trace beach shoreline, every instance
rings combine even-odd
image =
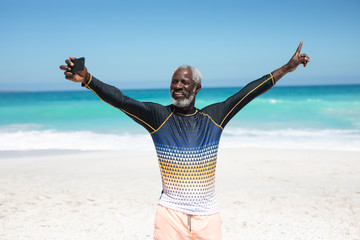
[[[157,202],[161,192],[161,179],[155,150],[137,151],[128,150],[116,151],[76,151],[45,150],[41,151],[0,151],[0,227],[0,239],[152,239],[153,224]],[[360,151],[257,148],[219,148],[216,182],[217,196],[223,221],[223,239],[352,239],[360,239]]]

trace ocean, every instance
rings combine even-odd
[[[335,85],[331,86],[302,86],[292,87],[276,86],[251,102],[236,115],[225,128],[220,143],[220,147],[258,147],[304,149],[319,149],[360,150],[360,85]],[[83,91],[41,92],[0,92],[0,151],[15,150],[46,150],[50,149],[65,150],[114,150],[129,149],[144,150],[153,149],[152,141],[148,132],[120,111],[101,101],[89,90]],[[200,109],[210,104],[225,100],[241,88],[203,88],[197,96],[196,107]],[[168,89],[151,89],[147,90],[123,90],[124,94],[140,101],[149,101],[167,105],[171,103]]]

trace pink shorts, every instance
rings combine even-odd
[[[158,205],[156,212],[155,222],[154,237],[155,240],[185,240],[221,240],[221,228],[222,222],[221,218],[220,213],[213,214],[209,215],[191,215],[163,207],[162,205]]]

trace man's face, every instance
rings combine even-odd
[[[195,83],[192,79],[192,74],[191,70],[184,68],[180,68],[175,71],[172,77],[172,79],[170,87],[171,98],[174,105],[181,108],[186,108],[194,104],[195,100],[195,97],[197,93],[200,89],[198,89]]]

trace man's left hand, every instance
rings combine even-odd
[[[310,59],[307,54],[303,53],[301,53],[301,49],[303,44],[303,41],[301,41],[295,53],[288,63],[286,64],[288,69],[288,72],[292,72],[292,71],[296,70],[297,67],[302,63],[305,68],[307,64],[310,60]]]

